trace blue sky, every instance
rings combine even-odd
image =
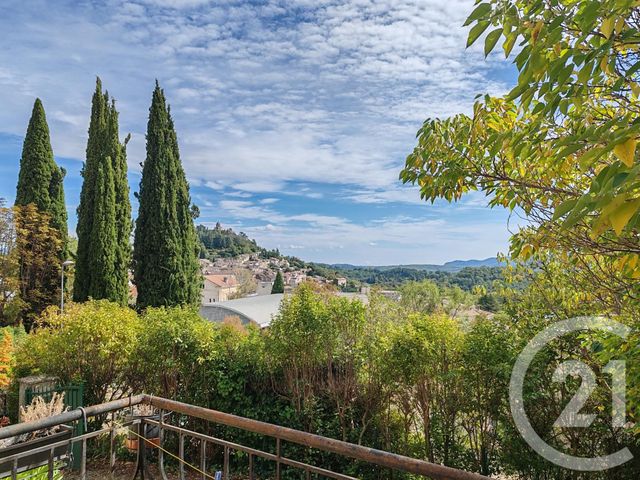
[[[155,78],[160,81],[171,105],[192,197],[202,212],[199,222],[213,225],[216,221],[247,233],[262,245],[309,260],[361,264],[440,263],[455,259],[485,258],[507,249],[509,213],[488,207],[482,194],[469,195],[457,204],[420,202],[417,189],[401,185],[397,176],[415,142],[415,133],[425,118],[470,111],[475,95],[482,93],[502,94],[516,82],[512,63],[495,54],[484,60],[480,45],[464,50],[467,30],[461,26],[474,4],[467,0],[294,0],[286,1],[132,0],[72,1],[4,0],[0,22],[0,198],[13,202],[22,141],[34,99],[40,96],[46,108],[56,160],[67,169],[65,187],[72,234],[79,194],[91,99],[97,74],[117,101],[122,137],[131,132],[128,154],[132,192],[137,189],[144,154],[146,119]]]

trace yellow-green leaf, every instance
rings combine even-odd
[[[468,47],[472,45],[483,32],[487,29],[489,25],[489,21],[481,21],[474,25],[471,29],[468,37],[466,46]]]
[[[508,57],[512,50],[515,44],[518,35],[517,31],[514,30],[514,31],[508,34],[503,44],[503,49],[505,54],[505,58]]]
[[[617,157],[628,167],[632,167],[634,163],[635,152],[637,143],[637,140],[634,138],[630,138],[624,142],[619,144],[614,147],[614,152]]]
[[[485,16],[491,12],[491,5],[488,3],[480,3],[474,10],[462,26],[466,26],[479,19]]]
[[[591,227],[591,231],[590,236],[595,241],[603,232],[607,230],[609,224],[605,215],[601,215],[593,224]]]
[[[640,199],[636,199],[624,203],[619,207],[609,214],[609,220],[613,228],[617,235],[620,235],[622,231],[629,221],[638,210],[640,207]]]
[[[615,19],[614,17],[610,17],[602,21],[602,23],[600,29],[601,33],[608,39],[610,38],[613,32],[615,24]]]
[[[492,51],[500,37],[502,33],[502,29],[500,28],[494,30],[489,33],[485,39],[485,43],[484,50],[485,58]]]

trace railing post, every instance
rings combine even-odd
[[[147,425],[143,417],[140,424],[142,433],[142,437],[138,437],[139,466],[139,470],[141,475],[141,480],[145,480],[146,468],[146,445],[147,429]]]
[[[179,479],[181,480],[185,480],[184,457],[184,437],[183,433],[179,433],[179,456],[180,460],[179,465]]]
[[[249,480],[253,480],[254,476],[253,471],[253,454],[249,453]]]
[[[229,480],[229,447],[225,446],[224,449],[224,457],[223,472],[223,476],[224,480]]]
[[[53,480],[54,478],[54,448],[51,448],[49,452],[48,465],[48,480]]]
[[[159,418],[158,427],[158,466],[162,478],[166,480],[166,475],[164,469],[164,453],[162,448],[164,432],[163,428],[163,424],[164,410],[160,409],[159,414],[160,414]]]
[[[80,476],[81,480],[86,480],[86,466],[87,444],[87,440],[83,438],[82,442],[81,455]]]
[[[206,477],[204,472],[206,472],[206,443],[208,443],[204,440],[201,440],[200,464],[200,468],[201,472],[203,472],[201,475],[202,480],[206,480]]]
[[[13,480],[17,480],[18,461],[18,460],[16,457],[13,461],[12,465],[11,478]]]
[[[113,478],[114,473],[115,469],[116,457],[116,434],[115,417],[115,413],[112,413],[112,420],[110,432],[110,477]]]
[[[276,465],[276,480],[280,480],[280,478],[281,464],[279,460],[281,456],[281,441],[279,437],[277,437],[276,440],[276,455],[278,459]]]

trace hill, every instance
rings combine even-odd
[[[232,258],[239,255],[257,253],[263,259],[275,258],[287,260],[291,269],[306,271],[308,275],[323,277],[333,282],[340,277],[346,278],[349,282],[348,288],[355,291],[360,284],[380,285],[385,288],[395,288],[408,281],[420,281],[429,279],[441,285],[458,286],[465,290],[471,290],[476,284],[490,287],[493,281],[502,279],[502,269],[498,260],[494,257],[481,260],[457,260],[448,262],[442,265],[426,264],[393,265],[368,267],[345,264],[325,264],[305,261],[293,256],[284,256],[277,249],[271,250],[260,247],[255,240],[249,238],[242,232],[236,233],[230,228],[225,230],[219,223],[212,229],[202,225],[197,226],[197,231],[201,244],[201,258],[212,260],[219,258]]]
[[[343,270],[364,269],[371,269],[379,271],[385,271],[401,269],[437,272],[438,271],[453,272],[458,272],[466,268],[491,267],[498,267],[503,266],[496,257],[492,257],[482,260],[456,260],[447,262],[441,265],[435,264],[417,264],[368,266],[362,266],[347,264],[332,264],[331,267]]]
[[[200,253],[200,257],[212,260],[221,257],[225,258],[238,256],[243,254],[258,253],[263,250],[254,240],[250,239],[243,232],[237,233],[230,229],[223,229],[219,222],[213,229],[207,227],[203,225],[197,225],[196,230],[201,244]]]
[[[402,266],[390,267],[345,267],[344,265],[339,267],[335,266],[324,266],[328,269],[335,269],[335,274],[353,281],[391,288],[395,288],[408,281],[420,281],[429,279],[441,285],[450,286],[458,286],[463,289],[469,291],[476,285],[490,287],[495,280],[502,280],[502,267],[476,266],[465,267],[457,270],[428,270]]]

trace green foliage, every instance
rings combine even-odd
[[[200,370],[194,367],[216,354],[216,330],[211,323],[203,321],[196,310],[180,307],[173,308],[148,308],[141,318],[144,327],[137,343],[137,348],[133,356],[137,365],[137,376],[142,382],[141,386],[144,391],[169,398],[176,398],[188,391],[195,380],[193,376],[201,374]]]
[[[62,244],[62,249],[59,253],[61,259],[65,259],[67,236],[67,215],[64,197],[63,180],[66,172],[56,165],[54,158],[49,135],[49,130],[43,105],[40,99],[36,99],[25,137],[20,165],[15,204],[21,206],[34,204],[40,212],[49,215],[51,224],[59,232]]]
[[[640,220],[638,191],[640,166],[637,161],[636,145],[640,130],[637,120],[640,60],[636,54],[635,43],[640,31],[637,2],[616,0],[573,2],[518,2],[510,0],[495,0],[480,4],[466,22],[472,26],[468,42],[476,41],[482,31],[492,27],[485,39],[485,50],[490,52],[502,36],[505,55],[509,55],[516,42],[521,46],[513,61],[519,72],[517,85],[503,98],[484,97],[475,103],[472,116],[460,115],[447,119],[427,119],[418,133],[418,144],[410,155],[400,176],[403,181],[419,185],[422,198],[433,201],[437,198],[456,200],[468,191],[481,190],[490,197],[489,203],[523,211],[527,215],[529,226],[512,236],[511,257],[524,261],[551,253],[576,271],[575,282],[580,283],[585,291],[601,291],[604,309],[618,310],[620,301],[636,295],[636,278],[640,276],[640,250],[636,233]]]
[[[19,480],[48,480],[51,478],[54,480],[62,480],[64,477],[62,472],[60,469],[61,465],[56,464],[52,473],[52,477],[49,476],[49,469],[47,465],[42,466],[34,469],[27,470],[17,474],[16,479]],[[3,477],[3,480],[9,478],[11,477]]]
[[[413,307],[373,294],[367,306],[311,284],[303,284],[286,297],[269,330],[205,322],[194,310],[182,307],[146,309],[142,314],[106,301],[71,304],[63,316],[51,310],[42,318],[41,326],[17,347],[17,374],[52,373],[66,381],[83,382],[90,403],[102,402],[121,395],[143,391],[189,403],[487,474],[515,475],[519,478],[561,478],[559,468],[538,459],[514,429],[508,407],[508,384],[514,359],[527,341],[553,318],[553,310],[545,305],[532,282],[526,289],[505,293],[507,313],[462,324],[443,313],[409,312]],[[629,441],[628,433],[608,430],[603,422],[569,442],[549,426],[564,404],[556,402],[559,391],[568,401],[575,385],[565,391],[554,386],[551,377],[558,359],[574,351],[591,349],[591,340],[575,337],[546,349],[535,361],[525,383],[524,398],[535,429],[549,442],[559,442],[571,453],[598,452],[615,442]],[[282,453],[362,478],[379,478],[379,473],[345,460],[284,443]],[[184,418],[183,426],[258,448],[273,449],[273,443],[253,434]],[[622,469],[593,478],[636,478],[633,464]],[[588,409],[606,401],[607,390],[604,384]],[[234,457],[232,467],[239,471],[246,468],[246,459]],[[267,465],[255,464],[260,476],[270,475]],[[593,349],[592,361],[597,362],[600,350]],[[429,297],[431,285],[425,285]]]
[[[91,119],[86,153],[87,157],[82,173],[83,183],[78,211],[78,224],[76,229],[78,236],[74,289],[74,301],[84,301],[90,298],[111,300],[126,305],[128,298],[128,271],[130,255],[131,213],[127,173],[125,145],[120,143],[118,135],[118,113],[115,108],[114,99],[110,101],[108,93],[103,93],[100,79],[98,77],[92,101]]]
[[[36,318],[49,306],[58,304],[60,297],[60,252],[63,248],[59,230],[52,226],[49,215],[39,212],[35,204],[31,203],[25,206],[14,206],[14,218],[16,233],[16,250],[18,255],[20,272],[17,299],[16,303],[12,306],[20,310],[18,315],[28,332]]]
[[[54,307],[45,312],[36,329],[17,351],[16,365],[20,376],[39,373],[48,374],[58,377],[65,383],[84,383],[84,399],[87,405],[100,403],[128,395],[130,384],[135,382],[135,373],[132,355],[135,351],[142,324],[133,310],[102,300],[76,304],[67,304],[63,315]]]
[[[199,239],[204,248],[203,252],[205,257],[211,260],[220,257],[234,257],[243,254],[259,253],[263,250],[257,245],[255,241],[248,238],[243,232],[236,233],[230,228],[224,230],[218,222],[214,229],[210,229],[203,225],[198,225],[196,229]]]
[[[416,282],[409,282],[400,287],[399,291],[403,305],[412,312],[429,313],[433,313],[442,306],[442,295],[438,286],[433,282],[427,280],[420,283]]]
[[[272,287],[271,294],[279,294],[284,293],[284,283],[283,276],[281,271],[278,271],[275,278],[274,283]]]
[[[496,294],[484,294],[479,297],[477,304],[481,309],[490,312],[497,312],[500,308],[500,302]]]
[[[404,267],[396,267],[389,269],[384,269],[373,267],[337,267],[335,270],[338,274],[347,278],[372,285],[378,285],[391,288],[396,288],[408,281],[416,281],[431,280],[441,286],[457,286],[466,291],[471,291],[475,286],[482,285],[491,289],[493,282],[503,280],[503,267],[466,267],[457,272],[437,271],[422,270]]]
[[[49,132],[44,109],[41,101],[36,99],[24,141],[17,187],[15,206],[21,208],[21,214],[16,217],[16,246],[20,275],[19,281],[20,303],[19,308],[12,311],[13,316],[20,310],[20,314],[28,328],[32,320],[47,306],[56,303],[56,299],[59,295],[59,286],[56,280],[62,259],[66,258],[67,230],[67,218],[63,186],[64,170],[56,165],[50,143]]]
[[[4,200],[0,198],[0,326],[7,325],[12,325],[18,322],[20,313],[24,306],[22,301],[15,294],[19,287],[20,282],[19,273],[19,257],[17,247],[16,231],[14,219],[14,210],[4,206]]]
[[[180,160],[177,138],[173,122],[162,91],[156,82],[149,114],[147,133],[147,156],[143,166],[138,198],[140,203],[136,224],[134,246],[134,279],[138,292],[138,307],[186,305],[196,306],[200,300],[200,286],[197,238],[193,222],[188,184]]]

